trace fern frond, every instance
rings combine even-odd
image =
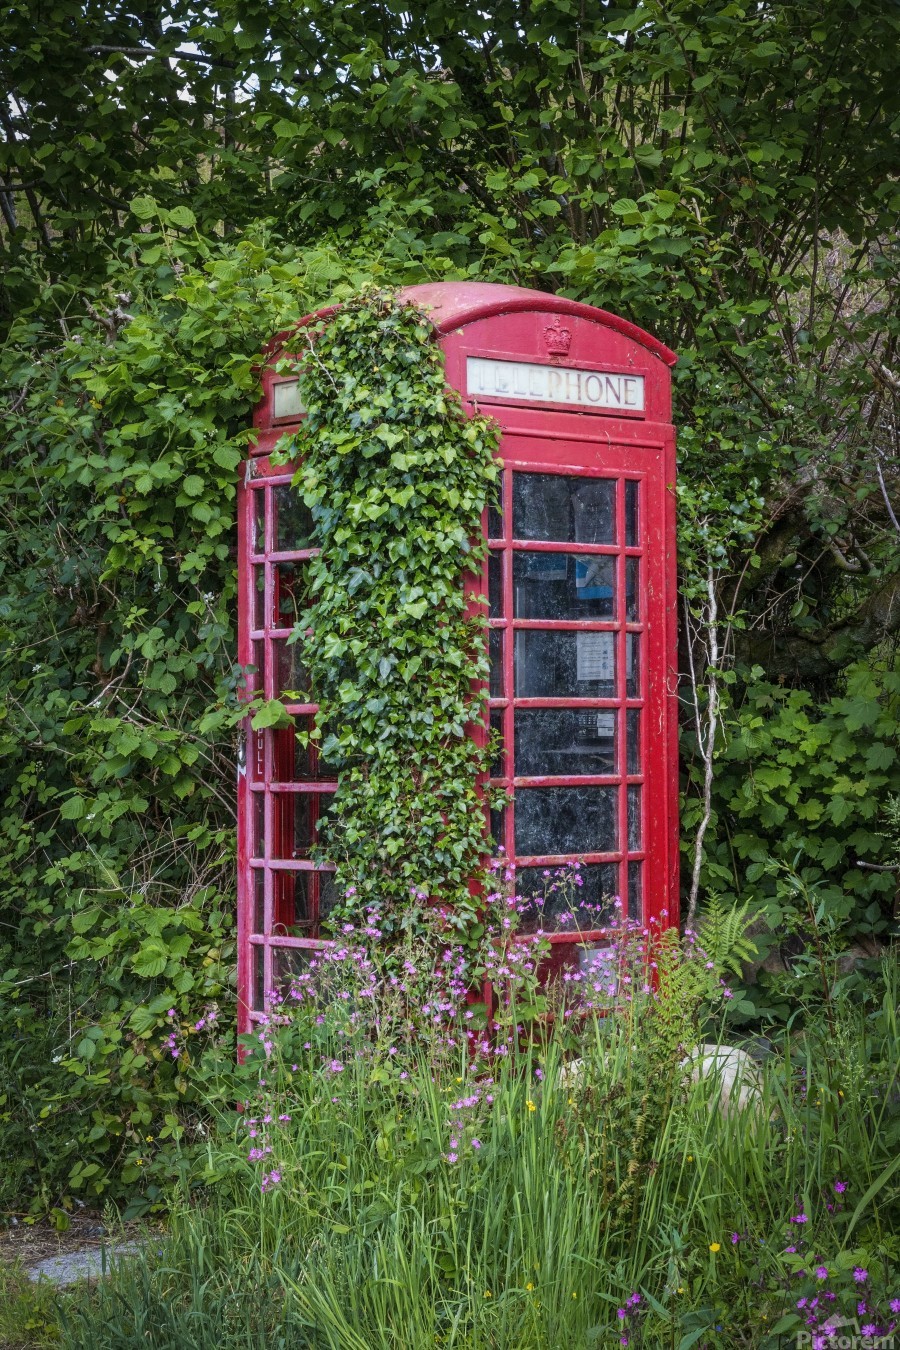
[[[699,922],[697,933],[698,942],[714,963],[716,970],[727,970],[737,976],[741,974],[742,965],[753,958],[757,951],[756,945],[747,935],[747,931],[753,922],[755,915],[751,914],[749,902],[734,906],[727,906],[717,894],[711,894]]]

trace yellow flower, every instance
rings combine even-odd
[[[713,1243],[709,1245],[709,1250],[714,1253],[718,1252],[721,1248],[721,1245],[718,1243]]]
[[[489,1290],[485,1290],[483,1296],[485,1298],[491,1298],[492,1296],[491,1291]]]
[[[572,1299],[577,1299],[578,1295],[577,1296],[577,1292],[573,1291],[571,1295]]]
[[[534,1285],[532,1282],[528,1282],[525,1286],[526,1292],[532,1292],[534,1289]]]
[[[151,1142],[153,1142],[154,1138],[154,1137],[150,1135],[146,1135],[148,1136],[145,1136],[146,1141]]]
[[[693,1162],[693,1155],[687,1155],[687,1162]]]
[[[526,1106],[529,1111],[533,1113],[537,1109],[534,1102],[530,1098],[526,1102]]]
[[[684,1290],[683,1291],[683,1287],[678,1287],[676,1291],[679,1294],[683,1294]]]
[[[457,1083],[461,1083],[463,1082],[463,1078],[461,1077],[457,1077],[456,1080]]]

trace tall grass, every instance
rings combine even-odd
[[[69,1350],[229,1350],[233,1347],[327,1347],[331,1350],[411,1350],[437,1346],[471,1350],[574,1350],[589,1346],[778,1346],[837,1312],[856,1317],[860,1301],[881,1333],[896,1319],[889,1302],[900,1298],[900,1121],[896,966],[890,965],[883,1008],[874,1019],[846,1006],[770,1048],[747,1106],[723,1110],[716,1077],[691,1078],[681,1022],[670,1036],[657,992],[636,993],[627,1016],[588,1019],[576,1031],[559,1017],[539,1040],[513,1042],[487,1065],[459,1046],[435,1052],[425,1041],[361,1047],[346,1019],[310,1017],[293,1040],[272,1034],[258,1095],[242,1115],[224,1119],[207,1161],[208,1199],[184,1195],[165,1241],[65,1308],[61,1342]]]

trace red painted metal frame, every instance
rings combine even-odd
[[[489,700],[505,719],[505,773],[502,782],[507,788],[613,786],[617,789],[619,845],[613,852],[577,855],[585,862],[609,862],[619,867],[619,893],[626,901],[628,861],[642,863],[641,921],[678,922],[677,715],[677,664],[674,491],[675,467],[669,372],[677,357],[658,341],[621,318],[565,298],[513,287],[476,283],[437,283],[406,289],[404,297],[427,311],[440,335],[449,386],[458,390],[468,410],[490,412],[500,423],[504,466],[504,537],[491,541],[503,553],[504,613],[491,626],[507,630],[606,631],[615,634],[617,684],[614,698],[513,698],[513,643],[504,640],[504,697]],[[318,947],[315,911],[305,936],[280,936],[273,931],[275,879],[279,871],[316,871],[309,861],[274,857],[287,852],[278,802],[293,792],[309,793],[316,803],[337,784],[312,777],[276,784],[276,732],[253,733],[246,728],[246,756],[238,779],[238,982],[241,1030],[246,1030],[260,1010],[261,994],[272,988],[274,952]],[[254,494],[290,481],[290,471],[272,466],[268,457],[278,440],[298,419],[274,418],[274,385],[290,375],[275,369],[287,350],[301,349],[304,331],[335,311],[311,315],[268,345],[261,402],[255,418],[257,439],[239,494],[239,661],[249,667],[264,643],[264,692],[275,698],[271,645],[291,630],[252,629],[254,568],[264,566],[266,619],[274,615],[274,562],[301,561],[309,552],[276,553],[272,521],[267,517],[264,550],[251,553]],[[511,474],[519,471],[613,478],[617,483],[615,545],[513,540]],[[610,555],[616,559],[616,611],[608,620],[518,620],[512,616],[512,554],[519,550]],[[616,773],[588,776],[516,777],[512,718],[516,707],[617,710]],[[644,376],[644,408],[640,413],[468,396],[466,361],[469,356]],[[604,940],[604,928],[550,934],[555,966],[572,960],[577,944]],[[624,484],[629,478],[641,484],[640,531],[634,547],[625,545]],[[641,773],[626,774],[626,708],[641,709]],[[628,557],[640,559],[639,607],[636,621],[625,621],[625,565]],[[641,847],[628,851],[626,794],[630,786],[641,791]],[[251,859],[251,816],[255,797],[265,800],[266,850],[259,862]],[[626,641],[640,644],[639,689],[625,697]],[[560,857],[514,857],[514,804],[507,808],[506,843],[512,864],[556,864]],[[264,872],[265,933],[253,934],[254,873]],[[547,344],[548,319],[558,329],[563,319],[570,343],[564,355]],[[470,595],[487,594],[487,566],[483,577],[466,583]],[[263,950],[262,982],[254,986],[253,951]],[[294,718],[312,715],[315,705],[287,705]],[[248,685],[249,696],[260,687],[258,674]]]

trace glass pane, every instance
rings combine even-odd
[[[254,943],[251,947],[251,1008],[255,1011],[263,1011],[265,1002],[264,973],[264,945]]]
[[[489,815],[489,829],[495,853],[499,846],[505,846],[505,823],[506,813],[505,808],[491,808]]]
[[[252,894],[253,902],[252,906],[251,927],[252,932],[261,934],[265,931],[264,926],[264,909],[265,875],[263,869],[254,869],[251,874]]]
[[[330,792],[316,794],[313,806],[314,829],[317,842],[321,842],[320,827],[334,815],[335,794]]]
[[[637,547],[639,536],[639,514],[638,510],[639,484],[636,480],[626,480],[625,487],[625,541],[627,547]]]
[[[313,874],[317,879],[319,896],[318,903],[318,911],[320,924],[327,924],[333,911],[342,898],[336,879],[335,873],[331,871],[319,871]]]
[[[613,787],[573,787],[519,788],[515,795],[515,849],[517,856],[554,855],[594,852],[611,852],[617,849],[617,789]]]
[[[637,785],[630,785],[627,790],[628,836],[628,850],[637,851],[642,848],[641,812],[641,788]]]
[[[640,634],[627,633],[626,638],[626,694],[630,697],[637,697],[640,693],[640,670],[639,666],[640,650]]]
[[[490,666],[489,691],[491,697],[503,697],[504,682],[503,661],[503,629],[491,629],[489,633],[489,662]]]
[[[640,559],[635,557],[626,558],[626,620],[632,622],[640,621],[640,602],[639,579]]]
[[[290,860],[308,857],[312,841],[312,817],[309,793],[292,793],[288,794],[276,794],[273,799],[275,824],[272,848],[272,858]]]
[[[541,927],[545,932],[565,931],[583,932],[603,926],[612,920],[614,913],[613,902],[618,892],[618,864],[579,864],[569,863],[553,868],[530,867],[516,870],[516,893],[524,902],[520,912],[523,931],[532,932]]]
[[[315,949],[303,948],[283,948],[275,947],[273,951],[273,986],[282,999],[302,999],[309,982],[302,977],[307,976],[310,961],[316,954]]]
[[[288,935],[294,936],[299,935],[307,928],[311,920],[310,891],[310,872],[297,872],[275,871],[273,875],[273,933],[283,936]]]
[[[640,735],[641,713],[640,709],[628,709],[626,714],[627,724],[627,774],[636,774],[641,772],[641,756]]]
[[[602,698],[615,696],[616,635],[612,633],[539,630],[523,630],[515,633],[515,697],[591,697]]]
[[[551,552],[515,552],[513,560],[514,601],[514,617],[524,619],[563,620],[613,618],[614,611],[615,558],[607,555],[580,555]]]
[[[499,505],[489,505],[487,516],[488,539],[502,539],[504,535],[502,509]]]
[[[260,858],[264,857],[265,851],[265,794],[261,792],[253,792],[251,799],[251,846],[252,856]]]
[[[303,752],[297,741],[293,727],[278,729],[272,732],[273,762],[272,769],[273,781],[285,783],[292,782],[298,777],[306,776],[301,772],[298,773],[298,758],[302,763]]]
[[[630,918],[637,919],[642,918],[642,861],[628,862],[628,898],[627,913]]]
[[[279,552],[284,552],[305,549],[313,546],[313,524],[311,512],[305,505],[298,489],[294,488],[289,484],[281,484],[273,489],[276,515],[275,524],[275,549]]]
[[[563,709],[529,710],[515,711],[515,776],[575,776],[614,773],[616,760],[615,745],[616,715],[614,711]]]
[[[251,643],[253,671],[250,676],[249,687],[255,690],[262,690],[264,683],[264,642],[262,640]]]
[[[262,566],[252,568],[252,600],[251,621],[252,629],[258,631],[264,629],[265,625],[265,570]]]
[[[252,504],[251,508],[252,520],[252,534],[251,549],[254,553],[261,554],[265,552],[265,488],[252,489]]]
[[[304,701],[309,691],[308,676],[302,661],[302,642],[296,642],[289,644],[287,639],[280,639],[272,642],[275,659],[275,697],[291,692],[303,696],[299,701]]]
[[[502,562],[502,554],[495,551],[490,551],[488,557],[488,583],[489,615],[493,618],[503,618]]]
[[[274,565],[274,581],[272,625],[277,628],[292,628],[296,623],[300,614],[307,605],[307,597],[303,564],[281,562]]]
[[[532,474],[515,472],[513,476],[513,537],[520,540],[531,540],[615,544],[615,480],[575,477],[553,474]]]
[[[505,763],[506,759],[505,748],[503,741],[504,721],[505,712],[501,709],[490,709],[489,726],[496,742],[496,747],[490,763],[490,773],[493,778],[502,777],[505,771]]]
[[[311,773],[316,780],[336,780],[338,776],[338,771],[335,765],[329,763],[323,758],[317,742],[313,744]],[[308,719],[311,726],[313,719]]]

